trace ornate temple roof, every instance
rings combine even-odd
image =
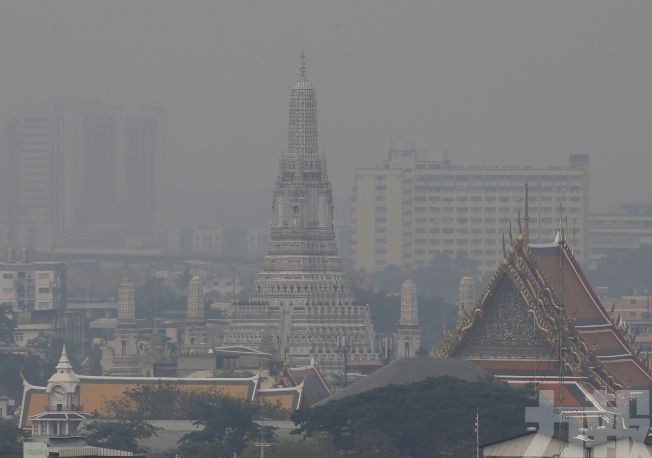
[[[474,309],[466,311],[454,333],[447,334],[438,350],[439,354],[448,357],[461,357],[478,362],[479,366],[505,379],[541,382],[559,377],[559,347],[560,337],[564,350],[562,359],[564,378],[582,383],[587,381],[595,389],[613,390],[631,387],[642,388],[652,386],[652,376],[644,363],[638,359],[633,339],[619,323],[618,318],[606,311],[592,289],[561,232],[551,244],[529,245],[523,232],[505,248],[505,256]]]

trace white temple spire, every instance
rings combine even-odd
[[[401,298],[401,302],[400,325],[418,325],[419,322],[418,317],[418,311],[416,285],[412,279],[406,279],[402,285]]]
[[[125,272],[119,286],[118,299],[119,304],[118,315],[118,325],[124,325],[135,324],[136,319],[135,308],[135,288],[134,283],[127,272]]]
[[[204,321],[205,315],[202,298],[203,294],[202,282],[201,278],[194,268],[188,285],[187,296],[187,321]]]
[[[305,61],[305,53],[302,52],[298,69],[299,69],[299,76],[301,81],[307,81],[306,75],[306,71],[307,67]]]
[[[418,315],[417,293],[415,283],[412,279],[408,279],[403,282],[401,293],[401,310],[399,324],[396,335],[396,357],[401,358],[415,356],[417,351],[420,347],[421,341],[420,325]]]

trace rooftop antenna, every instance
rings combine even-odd
[[[563,216],[563,204],[561,200],[561,195],[559,198],[559,222],[558,229],[560,237],[560,241],[563,241],[565,237],[564,237]]]
[[[512,221],[510,217],[509,222],[509,233],[510,245],[513,245],[513,240],[512,225]]]
[[[260,432],[260,441],[253,444],[251,444],[255,447],[261,448],[260,449],[260,458],[264,458],[265,456],[265,448],[275,445],[266,441],[265,441],[263,433],[262,423],[263,419],[262,415],[262,411],[261,409],[260,414],[261,429]],[[234,452],[234,457],[235,455],[235,450]]]
[[[475,428],[475,442],[476,458],[480,458],[480,434],[479,426],[480,428],[479,421],[479,411],[480,410],[476,409]]]
[[[234,272],[233,277],[233,303],[235,306],[236,300],[236,276]]]
[[[558,322],[559,356],[559,396],[560,406],[564,399],[563,387],[564,379],[564,358],[563,335],[564,331],[563,327],[564,307],[564,286],[563,263],[563,250],[560,246],[558,249],[559,253],[558,277],[559,287],[559,302]],[[560,210],[562,209],[560,200]],[[561,217],[560,219],[560,226],[561,224]]]
[[[521,221],[521,217],[520,208],[517,213],[517,222],[519,233],[519,235],[523,235],[523,229]]]
[[[526,244],[528,243],[529,239],[529,199],[528,184],[526,181],[525,186],[525,193],[524,226],[525,228],[524,233],[524,237]]]
[[[538,225],[538,238],[539,244],[541,241],[541,183],[539,180],[538,189],[538,217],[537,221]]]

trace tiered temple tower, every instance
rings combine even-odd
[[[136,324],[135,301],[135,288],[134,283],[128,273],[125,272],[119,286],[118,299],[119,304],[118,313],[118,325],[115,334],[115,341],[112,374],[119,375],[139,375],[142,369],[138,347],[138,330]]]
[[[264,335],[272,334],[277,353],[289,362],[306,363],[315,356],[324,370],[332,373],[342,369],[345,350],[351,362],[379,360],[374,348],[374,336],[367,305],[355,305],[350,281],[343,273],[338,255],[333,224],[333,202],[331,185],[327,175],[326,156],[318,151],[318,132],[315,90],[306,76],[306,66],[303,56],[299,65],[299,79],[291,90],[289,110],[289,130],[288,153],[280,157],[278,175],[273,196],[273,211],[269,247],[262,271],[257,275],[251,299],[247,304],[237,304],[232,315],[233,323],[225,336],[225,343],[260,346]]]
[[[187,303],[186,320],[184,325],[182,353],[190,355],[203,355],[208,354],[211,347],[207,331],[205,311],[203,301],[203,289],[202,280],[197,272],[193,272],[188,285],[187,294]]]
[[[402,285],[401,298],[401,310],[399,324],[396,337],[396,357],[399,358],[411,357],[415,356],[417,351],[420,347],[421,343],[420,325],[419,322],[416,286],[413,280],[407,278]]]

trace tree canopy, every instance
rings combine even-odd
[[[140,286],[136,287],[136,314],[138,318],[150,318],[159,316],[164,312],[181,312],[185,309],[186,301],[186,297],[173,291],[166,283],[164,279],[160,277],[148,276],[144,284]]]
[[[332,436],[335,448],[343,452],[362,457],[370,456],[395,457],[443,457],[450,453],[454,456],[465,456],[473,449],[474,421],[477,408],[481,422],[481,441],[509,436],[523,431],[525,407],[536,404],[532,389],[514,389],[504,383],[490,379],[473,382],[468,382],[448,377],[439,377],[408,385],[392,385],[330,402],[325,405],[297,412],[293,418],[298,425],[297,432],[310,437],[318,433],[326,433]]]
[[[443,328],[454,329],[457,316],[457,305],[437,297],[430,297],[418,296],[419,319],[421,327],[422,347],[427,350],[431,348],[439,341]],[[396,294],[389,294],[384,291],[371,291],[355,287],[356,302],[363,304],[369,304],[372,324],[377,332],[393,332],[400,318],[400,296]]]
[[[465,275],[473,275],[477,272],[478,262],[463,256],[456,256],[440,253],[434,255],[431,261],[428,265],[417,268],[412,272],[411,277],[416,283],[418,294],[427,297],[439,297],[449,302],[454,301],[458,294],[458,287],[460,279]],[[371,277],[374,289],[392,292],[400,292],[402,283],[407,277],[406,273],[395,265],[389,265],[382,271],[373,273]]]
[[[107,404],[107,420],[99,420],[88,425],[89,443],[131,451],[138,450],[138,440],[155,435],[157,430],[148,424],[146,420],[174,419],[181,420],[190,420],[200,428],[183,436],[180,441],[179,454],[183,457],[197,457],[232,456],[234,452],[240,454],[248,444],[262,433],[265,438],[272,439],[272,432],[268,429],[259,427],[253,420],[261,414],[278,413],[276,406],[256,406],[246,401],[224,396],[219,391],[209,392],[185,392],[173,383],[159,383],[151,385],[140,385],[127,391],[122,397]]]
[[[5,346],[11,346],[15,345],[14,337],[15,327],[15,321],[12,315],[12,308],[11,304],[4,303],[0,305],[0,345]]]
[[[0,419],[0,457],[22,457],[22,442],[23,436],[22,432],[14,422]]]
[[[314,437],[302,439],[283,439],[269,447],[266,448],[265,455],[268,458],[332,458],[338,455],[332,444],[332,440],[328,435],[322,434],[316,434]],[[244,458],[258,458],[260,455],[260,449],[251,443],[244,451]]]

